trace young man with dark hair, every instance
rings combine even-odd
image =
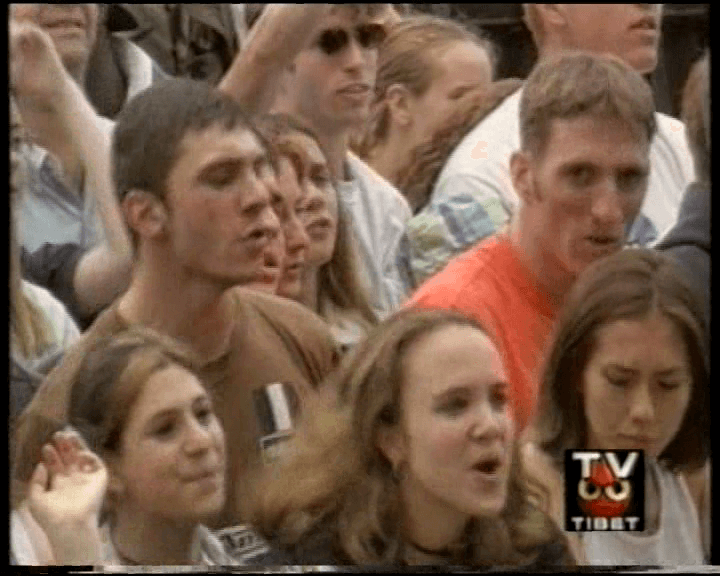
[[[228,501],[215,526],[235,526],[243,522],[244,491],[256,489],[249,482],[249,471],[280,451],[292,428],[292,421],[267,416],[280,413],[297,416],[294,407],[315,390],[336,363],[336,351],[327,327],[318,317],[296,302],[236,286],[262,276],[265,257],[280,229],[267,184],[274,174],[270,155],[261,138],[236,103],[204,83],[172,78],[155,83],[120,112],[113,140],[113,176],[125,216],[135,240],[135,260],[131,283],[126,293],[100,316],[75,348],[69,351],[61,365],[52,372],[20,419],[15,439],[18,454],[33,454],[39,434],[48,421],[62,421],[76,369],[86,350],[101,337],[114,334],[133,324],[152,327],[189,345],[198,357],[201,376],[209,389],[226,434],[228,454]],[[27,482],[30,470],[14,470],[15,481]]]

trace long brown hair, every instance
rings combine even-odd
[[[327,383],[324,395],[308,405],[294,444],[294,456],[264,472],[262,493],[258,493],[251,507],[250,521],[259,531],[282,547],[293,547],[318,530],[328,530],[344,556],[353,564],[401,564],[404,543],[401,532],[402,505],[399,485],[393,474],[391,463],[376,443],[381,426],[392,426],[399,421],[401,390],[403,384],[403,359],[409,346],[423,336],[443,327],[457,325],[482,329],[474,320],[454,311],[409,309],[397,313],[379,326],[347,357],[339,370]],[[538,547],[558,537],[550,519],[529,504],[518,450],[515,445],[507,506],[499,518],[473,520],[464,541],[458,547],[458,561],[479,566],[514,565],[532,559]]]
[[[695,469],[703,465],[709,454],[709,392],[710,384],[703,315],[692,289],[685,282],[681,270],[670,256],[645,248],[624,249],[591,265],[580,277],[566,303],[556,326],[556,331],[545,366],[541,384],[536,431],[539,445],[551,456],[557,466],[561,468],[565,449],[585,448],[588,435],[582,390],[583,373],[595,346],[595,337],[599,328],[620,319],[641,319],[655,311],[659,312],[676,326],[684,341],[692,374],[692,391],[689,404],[678,432],[659,458],[671,469]]]

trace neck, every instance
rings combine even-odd
[[[116,551],[123,561],[134,564],[143,565],[191,565],[192,543],[196,524],[191,522],[177,522],[149,517],[145,515],[138,515],[126,510],[119,510],[111,529],[111,537]]]
[[[183,277],[185,273],[181,270],[174,270],[172,266],[148,266],[140,262],[133,276],[130,287],[119,301],[119,312],[128,323],[148,326],[188,344],[202,360],[208,361],[225,352],[233,324],[231,320],[229,293],[224,289],[205,281]]]
[[[318,269],[314,267],[307,267],[304,273],[302,286],[303,287],[300,302],[318,314],[319,311],[318,284]]]
[[[517,250],[518,256],[536,280],[538,287],[550,297],[555,305],[561,304],[575,281],[575,276],[565,268],[545,251],[542,239],[543,235],[531,218],[528,218],[523,206],[520,206],[510,226],[510,240]]]
[[[458,542],[471,517],[449,506],[443,502],[439,502],[428,496],[424,489],[414,490],[406,484],[403,489],[403,499],[405,503],[405,513],[404,528],[405,540],[424,551],[441,551]],[[410,492],[415,492],[415,496],[411,496]]]
[[[368,159],[368,164],[377,172],[392,184],[397,186],[400,172],[408,163],[412,150],[408,147],[409,141],[405,138],[396,130],[391,128],[387,137],[384,141],[379,143],[370,151]]]

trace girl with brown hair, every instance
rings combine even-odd
[[[580,563],[622,565],[689,565],[703,563],[703,529],[709,527],[709,492],[709,373],[702,311],[672,258],[649,249],[627,249],[594,263],[579,279],[558,322],[541,383],[539,412],[535,430],[537,446],[528,445],[527,452],[541,500],[559,525],[564,526],[563,461],[567,449],[644,450],[646,466],[645,499],[646,529],[642,532],[573,533],[571,542]]]
[[[403,310],[376,328],[350,355],[326,387],[327,394],[306,413],[295,440],[293,456],[264,472],[265,490],[256,497],[251,522],[271,543],[298,564],[363,565],[407,565],[428,564],[531,567],[568,565],[572,563],[564,538],[552,521],[529,503],[507,398],[507,384],[500,355],[483,330],[474,321],[458,313],[438,310]]]

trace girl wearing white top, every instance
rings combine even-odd
[[[645,530],[641,532],[576,532],[571,539],[579,563],[598,565],[696,565],[708,561],[707,533],[709,508],[709,415],[708,408],[709,372],[702,311],[673,259],[648,249],[627,249],[594,264],[580,277],[558,323],[541,382],[539,411],[534,432],[536,445],[525,448],[534,466],[540,497],[560,525],[564,526],[563,462],[566,449],[603,449],[643,450],[645,455]]]

